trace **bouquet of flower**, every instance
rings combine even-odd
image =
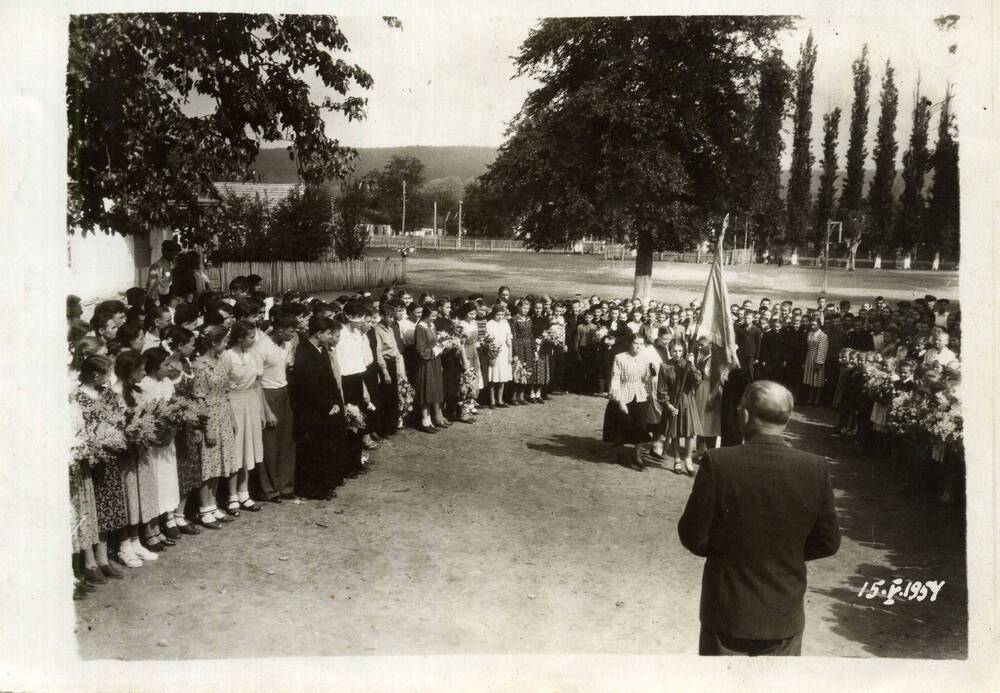
[[[362,431],[366,428],[366,420],[365,416],[357,405],[353,404],[347,404],[345,408],[345,426],[347,431],[351,433],[358,433]]]
[[[74,444],[71,449],[71,459],[76,462],[87,462],[92,465],[114,462],[125,449],[127,444],[123,430],[124,416],[119,412],[112,411],[99,401],[94,401],[95,412],[105,413],[106,408],[108,416],[83,417]],[[91,423],[84,423],[89,419]]]
[[[195,394],[193,384],[193,379],[187,378],[180,381],[175,387],[175,395],[169,404],[169,417],[175,424],[196,428],[203,426],[207,420],[206,404],[203,398]]]
[[[461,324],[453,321],[448,326],[446,330],[441,331],[438,335],[438,343],[445,352],[460,350],[465,340],[465,335],[464,330]]]
[[[601,340],[605,339],[608,335],[608,329],[603,326],[598,327],[595,333],[596,340]]]
[[[888,429],[899,434],[912,436],[925,431],[925,427],[928,409],[925,399],[920,393],[912,392],[902,392],[893,398],[887,421]]]
[[[501,346],[492,334],[486,334],[481,342],[481,345],[488,359],[491,364],[495,362],[501,350]]]
[[[407,381],[403,381],[398,383],[398,413],[401,415],[412,412],[415,398],[415,388]]]
[[[477,400],[479,393],[479,376],[475,369],[470,368],[464,371],[460,377],[459,388],[459,398],[462,404],[471,406]]]
[[[543,344],[546,344],[556,348],[560,348],[565,345],[565,328],[558,324],[553,324],[543,333],[542,338]]]
[[[957,398],[947,391],[942,391],[935,394],[935,395],[924,422],[924,426],[929,434],[938,441],[950,445],[956,445],[961,443],[963,439],[963,421],[960,403]]]
[[[528,372],[524,363],[519,359],[515,358],[512,365],[512,378],[514,383],[526,383],[528,379]]]
[[[123,431],[128,446],[139,449],[146,448],[157,444],[162,434],[161,419],[165,413],[162,400],[154,400],[125,411]]]
[[[877,402],[884,404],[891,403],[895,394],[893,383],[893,372],[882,363],[873,362],[865,364],[863,372],[864,380],[864,393]]]

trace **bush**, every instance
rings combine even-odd
[[[267,237],[268,259],[283,261],[315,261],[321,259],[330,247],[333,237],[333,226],[332,203],[328,193],[323,188],[308,188],[304,190],[297,188],[272,210],[270,228]]]

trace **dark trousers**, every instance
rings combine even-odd
[[[736,638],[708,630],[702,625],[699,638],[699,655],[704,656],[801,656],[802,632],[785,639],[773,639],[767,640]]]
[[[566,352],[562,351],[562,347],[557,346],[552,356],[551,364],[552,370],[550,382],[548,390],[557,392],[566,390],[565,377],[565,372]]]
[[[595,392],[598,384],[597,379],[598,365],[597,346],[583,346],[580,350],[581,369],[580,367],[580,386],[581,392],[589,394]]]
[[[332,425],[316,425],[296,428],[296,457],[295,492],[305,497],[321,497],[341,483],[344,477],[341,460],[338,452],[336,428]]]
[[[272,428],[265,427],[262,433],[263,437],[264,455],[263,464],[258,467],[258,480],[265,499],[271,499],[279,495],[292,493],[294,487],[296,460],[296,447],[293,435],[293,417],[287,388],[263,389],[264,396],[270,408],[277,418],[277,425]]]
[[[380,407],[375,413],[375,429],[379,436],[388,436],[394,434],[398,429],[398,421],[401,414],[399,408],[397,364],[395,359],[385,358],[385,364],[391,378],[391,382],[381,382],[380,386],[381,390]]]
[[[581,392],[581,363],[579,353],[575,351],[568,351],[565,355],[563,367],[563,387],[568,391],[576,393]]]
[[[343,438],[343,446],[340,452],[340,456],[343,461],[343,467],[347,475],[355,474],[362,469],[361,459],[362,455],[362,432],[345,432]],[[345,404],[355,404],[363,414],[368,414],[364,402],[364,372],[360,373],[342,376],[342,390]]]

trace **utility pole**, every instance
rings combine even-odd
[[[462,228],[462,200],[459,201],[458,224],[457,248],[460,249],[461,248]]]
[[[433,203],[433,231],[435,236],[437,236],[437,204],[436,199]]]
[[[405,227],[406,205],[406,181],[407,180],[403,179],[402,184],[402,214],[401,231],[401,235],[405,235]]]
[[[825,295],[828,291],[828,278],[829,256],[829,245],[831,232],[834,225],[836,225],[838,229],[838,240],[840,239],[842,231],[842,222],[836,221],[827,221],[825,237],[824,265],[823,284],[823,292]]]

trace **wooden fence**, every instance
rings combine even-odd
[[[406,259],[399,257],[367,258],[355,261],[327,262],[288,262],[266,261],[244,262],[223,262],[206,270],[214,289],[225,291],[234,277],[256,274],[262,277],[265,291],[276,293],[291,290],[298,290],[312,293],[316,292],[363,288],[383,287],[406,282]],[[137,286],[145,286],[149,267],[139,267],[137,271]]]
[[[709,263],[714,259],[714,250],[706,253],[694,252],[682,253],[665,251],[654,253],[654,260],[664,262]],[[621,244],[606,244],[604,248],[604,260],[626,260],[635,258],[634,251]],[[723,251],[725,264],[747,264],[753,249],[737,248]]]

